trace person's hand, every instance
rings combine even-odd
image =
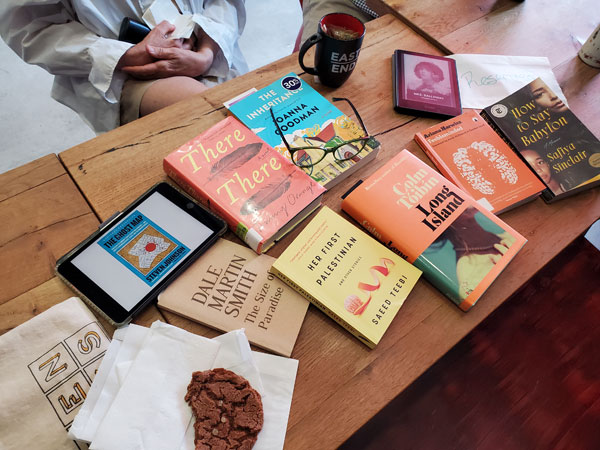
[[[153,28],[142,41],[129,49],[121,58],[116,68],[122,70],[124,67],[141,66],[152,63],[155,59],[147,52],[147,46],[162,48],[184,48],[191,49],[194,44],[192,40],[171,39],[167,36],[175,30],[175,26],[166,21],[163,21]]]
[[[142,65],[125,66],[120,69],[138,79],[152,79],[165,78],[173,76],[183,76],[196,77],[203,74],[209,69],[212,64],[214,55],[210,49],[200,49],[197,51],[174,47],[167,48],[148,45],[146,49],[148,53],[155,61]]]

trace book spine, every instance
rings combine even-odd
[[[438,155],[433,146],[431,146],[423,136],[419,133],[417,133],[414,139],[424,152],[434,164],[443,176],[458,185],[462,190],[468,191],[468,187],[465,187],[459,178],[455,175]]]
[[[291,287],[302,295],[314,305],[361,341],[371,349],[375,348],[376,344],[369,339],[345,321],[338,315],[332,311],[316,298],[293,281],[276,268],[273,265],[271,272]]]
[[[226,221],[230,229],[241,239],[249,245],[245,238],[245,234],[241,233],[241,230],[245,228],[244,226],[239,226],[241,222],[228,211],[219,205],[219,203],[214,201],[194,183],[190,181],[188,177],[175,167],[168,159],[163,159],[163,168],[166,174],[191,196],[203,204]]]

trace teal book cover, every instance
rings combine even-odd
[[[270,112],[271,109],[286,140],[292,148],[305,147],[314,147],[331,148],[344,142],[351,141],[364,136],[365,132],[360,125],[345,114],[294,73],[289,73],[267,86],[229,105],[229,110],[251,130],[288,159],[293,159],[284,143]],[[334,152],[329,152],[324,159],[309,167],[302,167],[305,172],[324,187],[330,188],[349,175],[361,165],[374,158],[379,149],[379,143],[374,139],[370,139],[362,151],[357,150],[362,147],[360,141],[341,146]],[[294,158],[311,159],[311,152],[300,151]],[[350,159],[340,161],[345,159],[354,154]]]

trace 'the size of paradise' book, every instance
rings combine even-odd
[[[358,122],[349,117],[294,73],[289,73],[267,86],[259,90],[229,104],[228,108],[238,119],[270,145],[291,161],[291,156],[278,131],[270,112],[272,110],[281,130],[291,148],[306,147],[315,147],[332,148],[342,143],[362,137],[364,133]],[[380,148],[379,142],[372,137],[364,149],[351,158],[347,158],[363,147],[361,142],[349,143],[326,155],[324,159],[313,166],[301,169],[328,190],[368,162],[374,159]],[[313,152],[303,152],[302,158],[309,158]]]
[[[500,214],[537,197],[545,187],[523,161],[519,157],[475,110],[467,110],[463,114],[417,133],[414,138],[444,176],[452,181],[490,211]]]
[[[404,260],[329,208],[323,207],[292,243],[273,264],[271,271],[291,286],[370,348],[377,345],[420,276],[422,272]]]
[[[474,200],[463,191],[407,150],[403,150],[371,176],[347,194],[342,202],[342,209],[379,240],[422,270],[424,277],[463,310],[469,310],[478,300],[526,242],[525,238]]]
[[[251,248],[258,253],[264,252],[319,206],[325,189],[285,158],[233,117],[228,117],[168,155],[163,161],[164,171],[190,194],[224,218],[232,231],[238,235]]]
[[[264,254],[258,255],[248,248],[221,238],[158,296],[158,307],[225,332],[243,328],[249,341],[258,346],[287,357],[291,354],[305,316],[309,303],[305,298],[268,271],[276,258]]]

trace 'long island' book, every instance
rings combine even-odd
[[[444,176],[452,181],[490,211],[499,214],[536,198],[545,188],[532,171],[476,111],[467,109],[463,114],[417,133],[414,138]]]
[[[456,186],[407,150],[403,150],[372,175],[346,195],[342,202],[342,209],[350,215],[379,240],[403,256],[423,272],[424,277],[464,311],[472,307],[527,241],[525,238],[466,194]]]
[[[275,262],[271,269],[273,273],[301,293],[312,303],[328,315],[370,348],[377,345],[420,276],[422,272],[410,264],[332,210],[324,206]]]
[[[322,194],[326,190],[233,117],[228,117],[185,144],[164,158],[163,165],[165,172],[190,194],[224,218],[232,231],[238,235],[248,246],[258,253],[264,252],[320,205]]]
[[[221,238],[158,296],[158,307],[225,332],[243,328],[249,341],[258,346],[287,357],[291,354],[305,316],[309,304],[306,299],[268,271],[276,258],[263,254],[258,255],[248,248]]]
[[[267,86],[229,105],[229,110],[250,129],[287,158],[291,160],[292,156],[282,140],[282,133],[291,148],[308,147],[319,147],[327,149],[338,147],[334,152],[328,152],[321,161],[316,161],[322,152],[308,149],[295,152],[294,156],[303,166],[302,170],[323,186],[330,189],[362,166],[376,157],[380,147],[379,142],[373,138],[364,144],[355,140],[366,135],[357,120],[353,120],[294,73],[290,73]],[[270,109],[279,125],[280,133],[271,115]],[[306,168],[311,162],[316,163]],[[345,141],[350,143],[341,146]]]
[[[600,141],[573,113],[539,77],[497,103],[482,110],[481,114],[513,148],[539,177],[546,187],[541,197],[548,202],[552,202],[600,184]]]

